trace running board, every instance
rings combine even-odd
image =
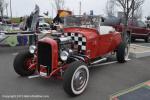
[[[92,63],[90,64],[93,65],[99,63],[103,61],[106,61],[107,59],[108,58],[104,58],[100,59],[96,61],[95,61]]]

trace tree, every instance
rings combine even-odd
[[[0,15],[3,19],[4,8],[6,7],[4,7],[5,3],[4,5],[4,0],[0,0]]]
[[[116,5],[120,7],[120,9],[121,7],[124,13],[125,22],[124,23],[123,38],[124,41],[127,42],[126,40],[127,36],[128,24],[129,19],[132,17],[132,19],[134,15],[136,10],[139,9],[144,2],[144,0],[116,0]]]
[[[145,0],[133,0],[132,11],[132,19],[135,18],[139,19],[140,18],[142,17],[142,9],[141,5],[143,4]]]
[[[141,7],[139,8],[136,10],[135,9],[133,16],[132,14],[132,19],[138,19],[136,20],[141,19],[142,19],[142,8]]]
[[[115,14],[114,15],[115,11],[115,0],[108,0],[106,6],[106,15],[109,16],[114,16]]]
[[[56,12],[57,11],[64,8],[64,4],[65,4],[64,0],[54,0],[53,4],[55,8]]]

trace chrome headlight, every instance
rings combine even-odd
[[[29,52],[32,54],[34,54],[36,49],[36,46],[35,45],[31,45],[29,48]]]
[[[68,57],[69,57],[69,53],[67,51],[63,51],[60,53],[60,57],[62,61],[67,61]]]

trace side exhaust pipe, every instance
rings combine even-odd
[[[101,59],[100,59],[96,61],[95,60],[92,64],[91,62],[91,65],[95,65],[96,64],[107,60],[107,58],[103,58]]]

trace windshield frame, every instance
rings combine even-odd
[[[72,27],[79,27],[88,28],[92,28],[97,29],[100,25],[102,21],[102,17],[98,15],[97,16],[95,15],[96,16],[84,15],[75,15],[73,16],[68,16],[63,18],[64,22],[64,26],[65,28]]]

